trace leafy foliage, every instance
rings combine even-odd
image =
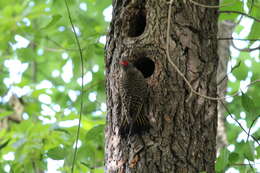
[[[57,170],[64,172],[69,172],[71,167],[80,103],[80,59],[63,1],[48,0],[44,1],[36,0],[10,0],[8,1],[0,1],[0,33],[0,43],[0,62],[0,80],[4,82],[0,86],[0,117],[1,123],[5,121],[7,117],[15,112],[13,107],[7,102],[11,95],[15,94],[23,100],[23,120],[19,123],[8,120],[8,128],[0,128],[0,172],[36,172],[46,171],[51,162],[55,160],[63,165]],[[87,172],[102,173],[104,169],[104,128],[106,107],[105,102],[104,79],[104,43],[100,42],[106,32],[109,23],[105,21],[104,10],[111,6],[111,1],[105,0],[77,0],[68,2],[82,49],[85,63],[84,86],[84,99],[83,118],[81,126],[80,143],[75,172]],[[216,172],[222,172],[234,167],[241,172],[251,171],[255,160],[260,158],[260,147],[251,137],[247,137],[236,122],[227,121],[228,143],[234,148],[231,152],[230,147],[222,149],[216,163]],[[230,111],[238,121],[242,123],[246,130],[257,139],[260,138],[259,122],[258,118],[260,114],[260,101],[259,83],[255,83],[248,88],[243,90],[243,94],[234,98],[228,105]],[[260,75],[259,50],[254,53],[241,52],[231,60],[241,64],[232,73],[236,80],[229,81],[228,88],[228,94],[235,92],[248,81],[258,80]],[[222,4],[233,4],[224,6],[220,10],[238,11],[243,13],[247,13],[254,18],[260,19],[260,0],[243,2],[238,0],[223,0]],[[254,39],[260,39],[260,23],[252,20],[251,30],[245,38]],[[218,20],[230,20],[237,21],[241,16],[237,13],[222,13]],[[245,32],[246,26],[238,25],[234,32],[239,36]],[[246,42],[248,47],[260,44],[253,41]],[[240,166],[245,163],[249,164]]]
[[[259,79],[259,50],[256,51],[252,52],[237,51],[237,55],[233,56],[229,63],[233,67],[237,65],[239,66],[231,72],[228,76],[230,80],[228,82],[228,95],[237,91],[241,91],[239,96],[234,97],[230,100],[228,100],[228,106],[229,114],[227,111],[226,120],[227,118],[226,128],[229,146],[221,150],[217,159],[216,166],[216,172],[231,172],[235,169],[240,172],[256,172],[260,170],[258,164],[259,155],[256,154],[260,147],[259,144],[259,126],[260,108],[259,99],[260,101],[259,92],[259,82],[252,82]],[[252,19],[253,18],[260,19],[260,0],[254,1],[249,0],[245,5],[242,1],[233,1],[237,3],[231,6],[224,6],[221,10],[237,11],[251,16],[251,20],[245,15],[241,16],[239,13],[221,13],[219,20],[232,20],[235,22],[239,22],[236,27],[232,37],[246,39],[254,39],[249,41],[234,41],[234,44],[240,46],[240,48],[243,43],[245,48],[254,48],[259,46],[259,42],[253,41],[259,39],[260,33],[259,22]],[[246,36],[245,33],[246,28],[250,28],[251,29]],[[221,4],[226,4],[230,2],[224,0]],[[233,115],[229,115],[230,112]],[[248,25],[252,22],[252,24]]]
[[[1,96],[0,101],[1,106],[0,117],[2,119],[13,113],[13,109],[8,102],[10,95],[15,94],[23,99],[24,110],[23,119],[20,123],[9,121],[8,128],[0,131],[1,156],[5,156],[0,161],[0,172],[9,172],[8,169],[14,172],[30,172],[45,171],[52,160],[59,160],[62,165],[59,170],[67,173],[71,168],[73,148],[75,138],[80,101],[80,59],[66,11],[64,1],[56,1],[52,0],[44,1],[33,0],[23,1],[12,0],[7,2],[0,1],[0,28],[1,34],[0,41],[7,44],[0,44],[1,66],[0,80],[4,82],[0,89]],[[86,172],[95,168],[94,172],[103,172],[104,144],[104,125],[105,106],[103,49],[105,45],[98,40],[104,35],[109,23],[104,21],[103,11],[110,6],[112,1],[88,0],[68,1],[83,51],[85,64],[85,74],[83,119],[81,129],[79,150],[76,168],[76,172]],[[20,79],[11,79],[11,68],[17,68],[17,73],[12,75],[20,76]],[[19,63],[27,66],[23,73],[19,71]],[[5,66],[9,62],[12,67]],[[8,84],[8,80],[14,80]],[[91,167],[86,167],[87,163]]]

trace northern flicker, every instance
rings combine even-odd
[[[149,128],[149,121],[146,115],[144,115],[144,104],[146,103],[147,99],[148,92],[147,88],[147,84],[143,75],[132,63],[127,60],[122,59],[119,63],[121,67],[122,71],[121,69],[122,75],[120,81],[120,92],[122,103],[122,110],[123,120],[121,124],[120,131],[119,131],[121,135],[125,136],[135,134],[139,134]]]

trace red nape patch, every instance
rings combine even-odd
[[[130,65],[129,64],[129,62],[127,61],[121,61],[120,64],[126,66]]]

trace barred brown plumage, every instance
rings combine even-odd
[[[125,136],[139,133],[146,131],[150,127],[148,118],[144,114],[144,105],[147,101],[147,97],[148,93],[147,84],[143,75],[132,63],[127,60],[121,60],[120,64],[122,68],[122,73],[120,81],[120,92],[122,103],[122,110],[123,120],[121,124],[120,131],[119,131],[122,136]]]

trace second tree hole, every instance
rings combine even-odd
[[[155,69],[155,65],[153,61],[150,59],[146,57],[142,57],[144,58],[140,58],[134,62],[134,66],[139,70],[140,70],[145,78],[146,78],[150,77],[153,73]]]
[[[129,27],[128,34],[129,37],[135,37],[139,36],[144,32],[146,24],[146,16],[144,10],[139,10],[137,13],[133,14],[132,15],[129,22],[129,26],[127,27]]]

